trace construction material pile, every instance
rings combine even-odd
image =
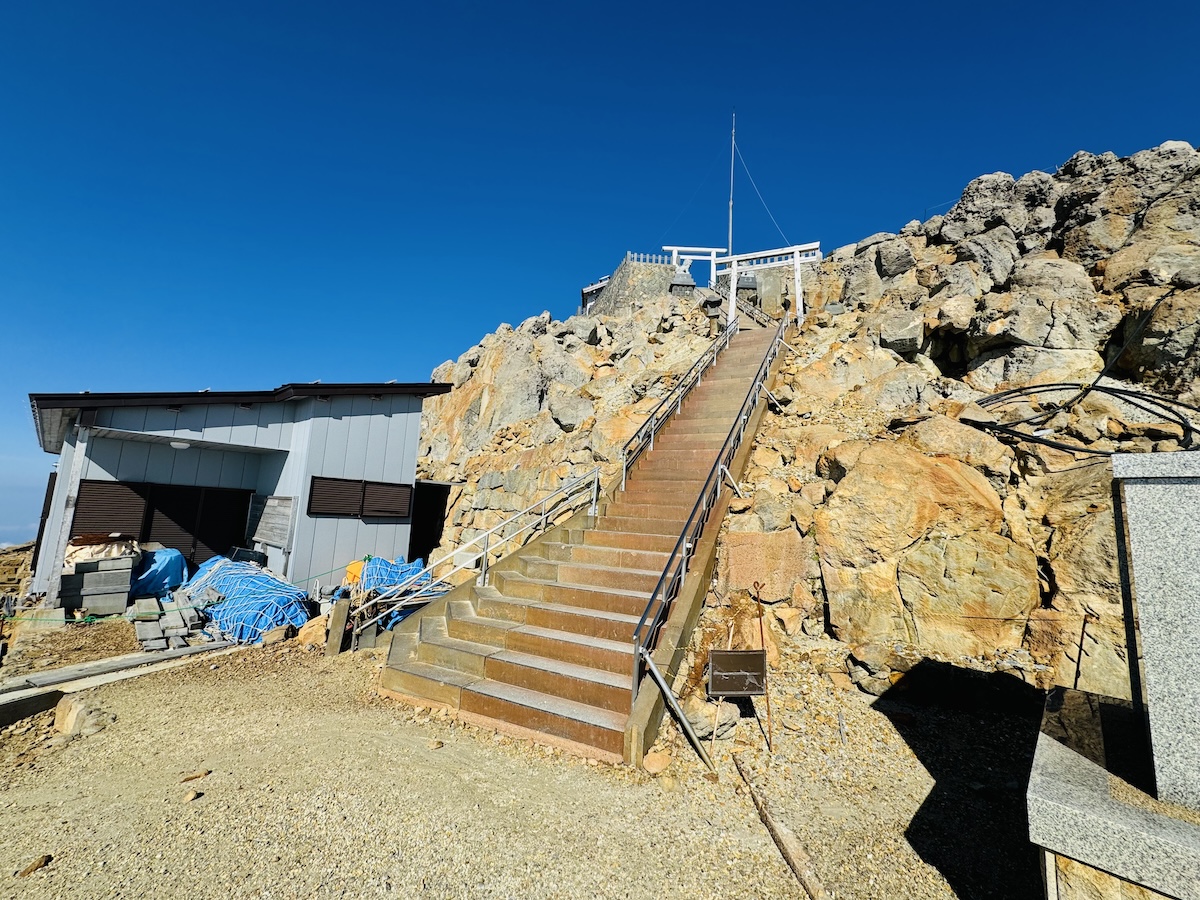
[[[203,605],[216,598],[221,598],[205,611],[213,626],[207,630],[212,637],[222,636],[240,643],[254,643],[260,641],[265,632],[280,626],[290,624],[298,628],[308,622],[307,593],[253,563],[237,562],[218,556],[202,564],[193,577],[175,595],[176,599],[185,594],[192,606]]]

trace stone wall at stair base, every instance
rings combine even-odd
[[[1200,696],[1200,569],[1194,564],[1200,549],[1200,519],[1194,512],[1200,508],[1200,453],[1123,454],[1113,457],[1113,476],[1121,482],[1131,556],[1132,579],[1142,639],[1143,665],[1159,798],[1200,810],[1200,718],[1196,714]]]

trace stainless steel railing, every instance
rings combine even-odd
[[[742,443],[751,417],[761,395],[765,389],[771,366],[779,351],[787,321],[786,317],[778,322],[776,332],[728,435],[714,463],[633,633],[633,671],[632,692],[635,701],[640,681],[644,660],[651,652],[659,630],[680,590],[693,554],[709,516],[718,499],[722,484],[721,471],[727,470]]]
[[[574,512],[585,498],[590,502],[589,514],[597,514],[601,486],[599,466],[566,483],[536,502],[432,563],[400,584],[389,587],[360,607],[357,613],[361,618],[371,609],[385,608],[353,627],[355,636],[399,609],[426,603],[455,586],[452,579],[461,572],[478,568],[477,584],[485,586],[492,555],[502,556],[499,549],[528,533],[535,534],[558,524],[566,512]],[[469,557],[435,579],[432,571],[465,552]],[[523,518],[528,520],[519,527],[512,527]]]
[[[621,455],[622,462],[621,489],[625,488],[629,470],[643,452],[653,449],[655,436],[673,415],[681,409],[682,403],[691,390],[699,384],[705,370],[716,363],[719,353],[727,347],[737,330],[738,325],[736,317],[726,325],[722,333],[700,356],[671,392],[656,406],[654,410],[622,448]]]

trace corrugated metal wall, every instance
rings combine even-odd
[[[122,481],[253,490],[260,494],[295,497],[298,512],[287,576],[298,584],[321,572],[324,583],[341,579],[343,565],[368,553],[393,559],[408,553],[411,520],[307,517],[307,492],[312,475],[414,484],[422,398],[403,394],[379,397],[333,397],[326,401],[313,398],[274,404],[255,404],[247,410],[234,405],[184,406],[178,412],[152,407],[109,408],[97,411],[95,427],[150,434],[173,439],[236,444],[274,452],[200,449],[173,450],[168,444],[91,436],[81,478],[96,481]],[[61,523],[68,478],[59,478],[45,533],[56,536]],[[58,471],[69,472],[76,438],[72,432],[65,441]],[[269,564],[279,572],[284,568],[283,553],[272,551]],[[46,572],[42,573],[35,590],[45,590]]]
[[[411,520],[360,520],[356,518],[310,517],[306,515],[309,485],[312,475],[414,484],[420,424],[421,398],[406,396],[393,396],[374,401],[367,397],[340,397],[326,402],[313,401],[310,440],[299,500],[300,514],[291,569],[296,583],[336,568],[335,573],[320,575],[323,583],[340,580],[345,564],[366,554],[394,559],[408,554]]]

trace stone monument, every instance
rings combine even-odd
[[[1114,455],[1113,472],[1120,494],[1117,540],[1127,591],[1124,597],[1133,703],[1059,688],[1049,694],[1027,792],[1030,840],[1042,849],[1047,900],[1126,900],[1162,897],[1200,899],[1200,515],[1200,452]]]

